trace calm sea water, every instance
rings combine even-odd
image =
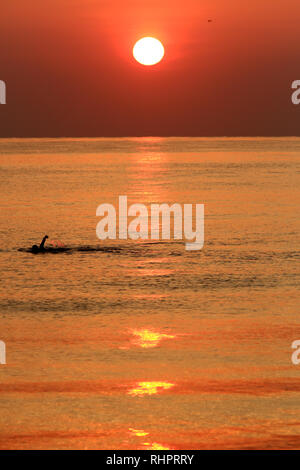
[[[7,365],[0,365],[0,448],[5,449],[243,449],[300,448],[300,367],[291,363],[291,342],[300,338],[299,317],[299,251],[300,139],[189,139],[133,138],[127,139],[0,140],[1,235],[0,337],[7,345]],[[205,244],[202,251],[186,252],[182,242],[99,241],[96,237],[96,207],[105,202],[117,205],[118,195],[127,195],[130,203],[205,203]],[[46,232],[50,243],[74,247],[71,252],[35,256],[19,250],[39,242]],[[100,246],[114,250],[96,251]],[[80,251],[86,245],[91,251]]]

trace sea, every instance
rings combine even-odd
[[[292,342],[300,340],[299,279],[300,138],[145,138],[0,139],[0,339],[5,346],[5,364],[0,364],[0,449],[104,449],[109,450],[300,449],[300,366],[292,361]],[[202,250],[186,251],[184,240],[99,240],[96,233],[98,205],[106,203],[117,207],[119,195],[126,195],[130,204],[205,204],[205,240]],[[40,242],[46,233],[49,237],[44,246],[53,248],[48,252],[32,255],[29,247]]]

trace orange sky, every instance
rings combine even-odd
[[[300,41],[300,0],[253,0],[249,3],[237,0],[94,0],[11,0],[1,7],[0,26],[0,54],[1,62],[0,79],[7,82],[7,105],[0,107],[0,136],[115,136],[140,135],[299,135],[300,108],[291,103],[291,82],[300,78],[299,45]],[[153,68],[143,67],[134,61],[131,51],[136,40],[147,35],[155,36],[163,42],[166,54],[164,60]]]

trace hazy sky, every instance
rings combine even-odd
[[[7,105],[0,105],[0,136],[117,136],[150,135],[300,135],[300,107],[291,103],[291,83],[300,77],[300,0],[171,0],[2,0],[0,19],[0,79],[7,83]],[[165,59],[155,67],[143,67],[132,58],[132,48],[135,42],[143,36],[154,36],[161,40],[165,48]]]

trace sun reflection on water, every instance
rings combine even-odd
[[[143,446],[144,450],[170,450],[172,449],[164,444],[163,444],[156,442],[144,442],[140,444]],[[149,432],[139,429],[129,428],[130,433],[137,437],[142,437],[149,436],[150,439]]]
[[[134,396],[152,395],[157,394],[165,390],[172,388],[175,384],[167,382],[151,381],[153,382],[138,382],[135,387],[131,388],[128,392],[129,395]]]
[[[136,436],[139,437],[143,437],[149,435],[149,433],[144,431],[145,430],[140,430],[132,428],[129,428],[130,432]]]
[[[155,443],[150,443],[146,442],[142,444],[146,447],[146,450],[171,450],[170,447],[167,447],[162,444],[154,442]]]
[[[142,348],[152,348],[158,346],[159,343],[164,339],[174,339],[176,335],[170,335],[157,332],[147,329],[144,329],[140,330],[133,330],[132,333],[135,337],[133,341],[134,344]]]

